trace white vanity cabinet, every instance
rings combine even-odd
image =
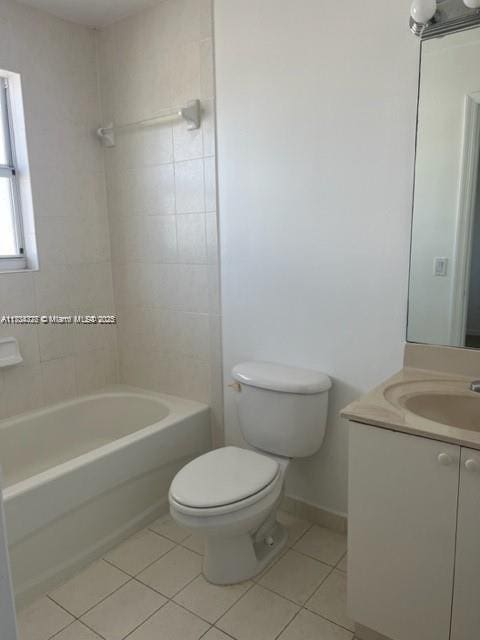
[[[348,599],[349,615],[358,623],[394,640],[477,640],[480,636],[480,453],[442,442],[374,427],[352,423],[350,429],[349,494],[349,566]]]
[[[452,620],[451,640],[478,640],[480,636],[480,452],[473,450],[462,448],[461,455],[458,513],[457,542]]]

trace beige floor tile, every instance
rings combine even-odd
[[[129,577],[124,573],[115,567],[102,560],[95,563],[62,585],[62,586],[51,593],[50,597],[73,615],[79,617],[102,600],[128,581]]]
[[[188,585],[175,597],[175,601],[182,605],[194,613],[213,624],[217,620],[248,590],[252,584],[251,582],[245,582],[237,585],[227,586],[218,586],[208,583],[202,575],[201,575]]]
[[[266,587],[287,598],[294,601],[298,604],[303,605],[319,586],[331,571],[331,567],[311,558],[290,549],[259,581],[262,586]]]
[[[152,523],[148,528],[165,537],[175,542],[180,543],[190,536],[190,531],[180,526],[174,521],[170,515],[166,515]]]
[[[231,637],[227,635],[218,629],[212,627],[202,638],[202,640],[231,640]]]
[[[238,640],[273,640],[296,614],[298,610],[297,606],[281,597],[259,586],[255,585],[249,592],[220,619],[216,626],[223,630]]]
[[[347,578],[345,573],[334,570],[306,604],[307,608],[319,614],[335,623],[353,631],[354,629],[354,624],[347,614],[346,594],[347,588]]]
[[[149,619],[129,636],[128,640],[197,640],[209,629],[209,624],[172,602],[170,602]]]
[[[315,525],[311,529],[307,531],[303,537],[294,545],[294,549],[311,556],[331,566],[335,566],[345,553],[347,541],[346,535]]]
[[[101,640],[100,636],[99,636],[79,621],[75,621],[75,622],[66,628],[58,634],[54,636],[53,640]]]
[[[285,546],[271,561],[261,572],[255,575],[252,579],[255,582],[260,583],[263,578],[277,563],[283,556],[287,554],[290,549],[290,546]]]
[[[292,547],[307,530],[312,526],[309,522],[289,513],[280,511],[277,515],[277,520],[286,528],[288,535],[288,545]]]
[[[172,597],[184,587],[201,572],[202,560],[201,556],[189,550],[182,547],[176,547],[137,576],[139,580],[168,597]]]
[[[350,632],[306,610],[302,610],[294,619],[282,633],[279,637],[279,640],[351,640],[353,636]]]
[[[176,545],[172,541],[148,530],[144,530],[124,542],[107,554],[104,558],[122,570],[133,576],[137,574],[174,547]]]
[[[341,571],[345,572],[346,574],[347,570],[347,567],[348,557],[346,553],[345,555],[338,564],[336,568]]]
[[[83,622],[107,640],[120,640],[142,623],[166,602],[165,598],[152,590],[132,580],[95,607],[82,617]]]
[[[182,544],[185,547],[201,555],[204,555],[204,537],[198,534],[192,534],[183,541]]]
[[[46,640],[66,627],[74,621],[74,618],[55,603],[47,597],[43,597],[25,609],[21,610],[17,616],[19,636],[19,640]]]

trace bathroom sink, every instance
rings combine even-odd
[[[469,430],[480,431],[480,397],[469,397],[464,395],[450,394],[430,394],[426,393],[412,396],[405,399],[404,407],[411,412],[424,418],[448,425]]]
[[[400,407],[414,415],[434,422],[466,430],[480,432],[480,394],[470,391],[468,383],[459,381],[446,380],[422,381],[394,384],[387,388],[384,393],[386,399],[392,404]]]

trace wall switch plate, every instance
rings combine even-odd
[[[434,276],[439,277],[444,277],[447,275],[448,265],[448,258],[444,257],[436,257],[434,260]]]

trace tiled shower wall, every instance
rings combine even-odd
[[[116,309],[119,317],[119,373],[122,382],[203,401],[212,405],[214,441],[222,442],[222,399],[215,157],[213,59],[212,50],[212,9],[210,0],[164,0],[149,9],[115,24],[98,33],[98,53],[104,122],[120,125],[151,118],[198,98],[202,103],[202,127],[195,131],[188,131],[184,122],[127,130],[118,133],[116,148],[105,150],[109,216]]]
[[[62,315],[112,313],[114,309],[104,170],[102,151],[93,133],[101,118],[98,97],[94,31],[68,23],[10,0],[1,0],[0,5],[0,68],[22,74],[22,82],[40,267],[38,272],[0,274],[0,315],[56,313]],[[0,371],[0,418],[6,417],[94,390],[116,380],[116,329],[111,327],[0,325],[0,337],[13,336],[18,338],[24,360],[22,365]],[[21,179],[29,180],[30,176],[21,175]]]

